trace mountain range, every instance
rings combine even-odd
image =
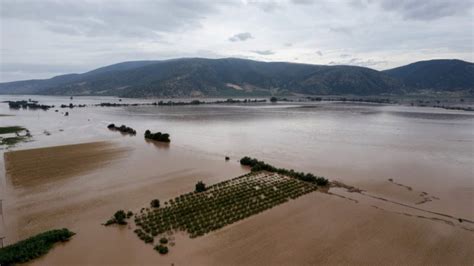
[[[246,97],[277,95],[387,95],[411,93],[421,91],[463,91],[474,95],[474,63],[457,60],[437,60],[421,61],[389,70],[379,71],[364,67],[343,65],[317,65],[280,62],[264,62],[233,58],[216,59],[194,58],[183,58],[161,61],[132,61],[110,65],[81,74],[68,74],[41,80],[30,80],[0,83],[0,94],[84,95],[109,95],[125,97],[198,97],[202,96],[219,97],[239,96]]]

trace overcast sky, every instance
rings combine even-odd
[[[183,57],[202,57],[211,58],[234,57],[268,61],[284,61],[317,64],[346,64],[364,66],[376,69],[386,69],[420,60],[439,58],[456,58],[474,62],[474,0],[340,0],[317,1],[305,0],[271,1],[212,1],[172,0],[96,1],[0,0],[0,30],[1,37],[0,82],[38,78],[46,78],[65,73],[80,73],[102,66],[123,61],[142,60],[156,60]]]

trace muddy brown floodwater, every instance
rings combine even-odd
[[[0,126],[16,125],[28,128],[33,135],[32,140],[0,151],[4,158],[0,165],[4,225],[1,231],[5,243],[12,243],[45,230],[66,227],[77,233],[68,243],[58,245],[46,255],[30,263],[42,265],[213,265],[280,265],[349,264],[432,264],[471,265],[474,261],[474,158],[474,115],[468,112],[412,107],[338,103],[226,105],[212,106],[85,108],[67,109],[69,117],[62,116],[64,109],[44,111],[10,110],[4,102],[0,105]],[[209,185],[248,172],[237,161],[246,155],[262,159],[274,165],[323,175],[344,185],[330,188],[329,193],[314,192],[193,240],[182,234],[176,235],[169,254],[162,256],[136,237],[131,227],[105,227],[101,225],[118,209],[137,211],[155,198],[165,200],[194,189],[194,185],[199,179]],[[25,96],[0,96],[0,101],[33,98],[43,104],[70,104],[67,97]],[[146,129],[171,133],[170,145],[144,141],[142,134]],[[137,136],[122,135],[106,128],[108,123],[124,124],[137,130]],[[96,97],[74,97],[73,104],[87,104],[103,102],[119,102],[116,98]],[[123,102],[147,101],[124,98]],[[227,155],[232,159],[227,162],[223,158]]]

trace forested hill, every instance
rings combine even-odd
[[[474,64],[472,63],[459,60],[442,60],[421,61],[404,66],[384,71],[383,72],[403,82],[407,86],[414,89],[419,89],[446,90],[450,91],[470,89],[474,89]]]
[[[420,62],[386,71],[378,71],[364,67],[340,65],[336,66],[301,64],[281,62],[264,62],[232,58],[219,59],[185,58],[162,61],[137,61],[125,62],[104,67],[81,74],[72,74],[57,76],[50,79],[19,81],[0,84],[0,93],[5,94],[91,95],[113,95],[125,97],[182,97],[205,96],[257,96],[301,94],[338,95],[348,94],[359,95],[399,94],[425,88],[441,90],[473,89],[473,64],[458,60],[442,60],[430,61],[430,67],[417,67]],[[454,61],[456,66],[444,67]],[[416,75],[425,82],[416,81]]]

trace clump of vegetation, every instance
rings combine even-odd
[[[147,232],[146,234],[142,229],[135,229],[134,231],[140,239],[146,243],[152,243],[154,239],[152,238],[154,237],[150,236]]]
[[[5,247],[0,249],[0,265],[11,265],[19,263],[24,263],[39,257],[45,254],[52,248],[55,243],[68,241],[75,233],[72,232],[65,228],[61,229],[51,230],[34,236],[11,245]]]
[[[205,183],[204,183],[201,181],[199,181],[195,186],[195,192],[202,192],[206,191],[206,187]]]
[[[168,243],[168,239],[164,237],[160,238],[160,241],[159,242],[164,245]]]
[[[124,125],[119,126],[121,127],[116,127],[115,124],[110,124],[106,127],[111,130],[115,130],[125,134],[136,135],[136,131],[132,128],[128,127]]]
[[[16,136],[4,137],[0,136],[0,145],[4,145],[11,146],[16,144],[19,142],[24,141],[31,137],[29,130],[19,126],[10,126],[8,127],[0,127],[0,135],[5,134],[10,134],[14,133],[15,135]],[[23,135],[19,134],[23,132],[25,132]]]
[[[271,97],[270,100],[270,102],[274,103],[278,101],[279,100],[275,97]]]
[[[0,136],[0,145],[13,146],[16,144],[25,140],[25,137],[11,137],[1,138]]]
[[[46,111],[47,110],[51,108],[54,108],[54,105],[46,105],[38,104],[38,101],[34,101],[30,99],[28,101],[24,100],[18,101],[8,101],[9,107],[13,109],[18,109],[22,108],[23,109],[27,109],[27,108],[32,110],[41,109]]]
[[[155,246],[155,251],[156,249],[159,253],[163,255],[168,253],[169,252],[168,247],[160,244],[160,245]]]
[[[127,223],[126,219],[130,218],[133,214],[130,210],[127,214],[125,211],[121,210],[119,210],[104,224],[106,226],[114,224],[124,225],[128,224]]]
[[[153,141],[168,142],[169,144],[170,140],[169,138],[170,136],[170,135],[166,133],[156,132],[158,133],[151,133],[151,131],[150,130],[146,130],[144,136],[146,139],[155,140]]]
[[[83,108],[87,106],[84,104],[75,105],[71,103],[69,105],[63,104],[60,105],[60,108],[71,108],[69,109],[76,108]]]
[[[155,208],[159,208],[160,206],[160,201],[157,199],[153,199],[150,203],[151,207]]]
[[[0,134],[1,134],[18,133],[27,129],[24,128],[19,126],[9,126],[7,127],[0,127]]]
[[[321,186],[325,186],[328,184],[328,180],[324,177],[316,176],[310,173],[296,172],[292,169],[290,170],[282,168],[277,168],[269,164],[267,164],[263,161],[260,161],[256,159],[245,156],[240,161],[241,165],[250,166],[252,172],[263,171],[274,172],[292,177],[293,177],[306,182],[310,182]]]

